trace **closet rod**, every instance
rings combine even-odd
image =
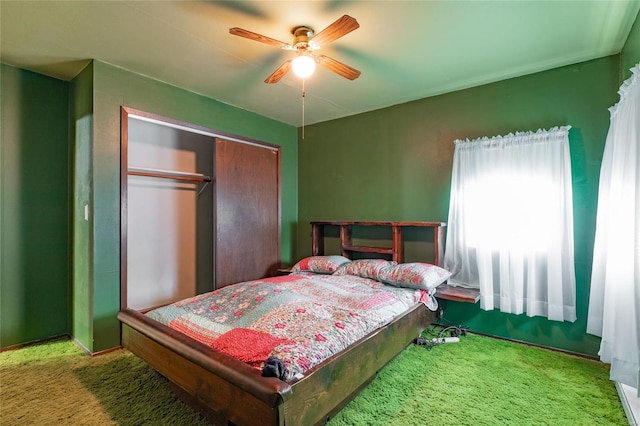
[[[212,177],[195,173],[183,172],[164,170],[144,168],[136,168],[130,167],[128,170],[128,175],[133,175],[151,177],[197,182],[211,182],[211,178]]]

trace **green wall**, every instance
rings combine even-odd
[[[630,69],[634,66],[640,63],[640,13],[636,18],[636,19],[621,53],[621,69],[622,73],[621,82],[630,77],[631,74]]]
[[[120,345],[120,325],[116,318],[120,303],[120,106],[125,106],[217,130],[282,146],[282,259],[286,264],[293,259],[295,251],[295,232],[297,220],[297,134],[296,128],[222,103],[109,65],[99,61],[93,61],[93,143],[91,149],[91,186],[90,205],[91,250],[89,262],[92,311],[92,341],[83,342],[91,352],[96,352]],[[74,211],[74,223],[78,223],[80,211]],[[80,259],[81,253],[74,253],[74,259]]]
[[[619,73],[619,55],[600,59],[425,99],[306,127],[305,139],[299,141],[299,207],[298,258],[310,254],[309,220],[372,220],[447,221],[454,139],[497,135],[569,124],[574,198],[575,262],[577,285],[577,322],[563,323],[491,311],[481,311],[477,305],[451,302],[446,305],[445,319],[454,323],[466,325],[475,331],[593,355],[599,350],[599,339],[586,334],[586,326],[599,171],[609,120],[608,108],[616,101]],[[501,226],[498,222],[486,226]]]
[[[69,228],[68,224],[69,204],[68,176],[69,172],[68,113],[68,83],[2,64],[0,68],[2,125],[1,133],[0,264],[0,348],[69,333]]]
[[[91,206],[93,126],[93,63],[89,63],[70,83],[69,122],[69,130],[72,155],[72,163],[70,168],[72,176],[72,198],[70,220],[72,228],[71,242],[72,254],[71,260],[72,280],[71,310],[72,314],[72,321],[71,325],[73,338],[88,350],[92,346],[93,326],[92,314],[93,304],[92,266],[91,262],[92,256],[91,214],[85,220],[85,206]]]

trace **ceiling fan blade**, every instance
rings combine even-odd
[[[285,49],[292,49],[291,45],[275,39],[250,31],[241,28],[235,27],[229,29],[230,34],[242,37],[259,42],[280,48]]]
[[[291,59],[285,62],[270,75],[264,82],[270,84],[279,82],[291,69]]]
[[[318,63],[328,69],[350,80],[354,80],[360,76],[361,72],[343,63],[324,55],[318,55],[317,58]]]
[[[352,16],[344,15],[317,34],[312,39],[313,43],[319,46],[323,46],[341,37],[358,28],[359,28],[359,24]]]

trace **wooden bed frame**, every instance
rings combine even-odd
[[[272,378],[261,376],[261,372],[244,363],[211,348],[156,321],[135,310],[124,309],[117,315],[122,324],[122,345],[145,361],[173,384],[175,392],[185,401],[200,411],[208,420],[217,425],[306,425],[323,424],[357,395],[376,375],[384,366],[398,354],[434,320],[435,314],[422,304],[418,304],[405,314],[397,318],[389,324],[369,334],[351,346],[308,371],[302,379],[291,384]],[[434,244],[438,254],[438,247],[442,247],[442,232],[434,232]],[[322,235],[314,233],[313,246],[317,247],[322,244],[316,240]]]

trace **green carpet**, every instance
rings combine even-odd
[[[608,380],[609,366],[599,362],[537,348],[471,334],[461,338],[461,342],[438,346],[429,351],[422,347],[410,346],[382,371],[372,384],[330,421],[329,426],[362,425],[628,425],[613,383]],[[66,340],[45,343],[0,353],[0,425],[51,424],[96,425],[196,425],[205,424],[201,417],[174,396],[164,379],[125,349],[92,358],[87,356],[71,342]]]
[[[461,342],[437,346],[430,351],[418,346],[410,346],[382,371],[374,382],[332,420],[331,426],[354,425],[581,425],[629,425],[613,383],[609,379],[609,366],[600,362],[506,341],[471,334],[461,338]]]

